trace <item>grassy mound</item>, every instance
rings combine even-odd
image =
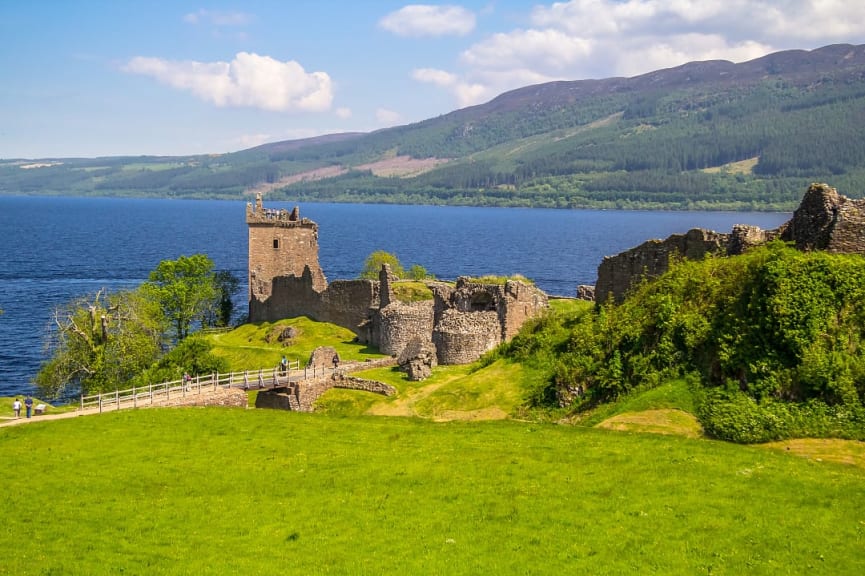
[[[284,354],[289,361],[298,360],[302,366],[306,364],[312,351],[319,346],[333,346],[343,361],[361,361],[371,358],[383,357],[377,351],[355,341],[355,335],[350,330],[328,323],[315,321],[306,317],[300,317],[278,321],[243,325],[227,333],[208,334],[207,338],[213,345],[214,354],[228,360],[232,370],[276,367]],[[279,341],[278,336],[285,328],[292,328],[295,332],[295,336],[285,341]]]

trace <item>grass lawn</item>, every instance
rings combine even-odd
[[[328,323],[314,321],[304,316],[275,322],[268,322],[253,324],[245,324],[229,332],[212,334],[207,336],[214,346],[214,353],[228,360],[232,370],[239,370],[276,367],[284,354],[289,361],[298,360],[301,366],[306,365],[313,350],[320,345],[333,346],[343,361],[357,361],[383,357],[377,351],[355,341],[355,335],[350,330]],[[293,327],[297,335],[289,342],[278,342],[277,335],[286,327]]]
[[[1,480],[4,492],[0,505],[1,574],[792,574],[865,574],[865,469],[852,465],[803,459],[787,452],[688,438],[516,421],[440,422],[411,418],[329,416],[264,410],[202,408],[137,410],[0,428]]]

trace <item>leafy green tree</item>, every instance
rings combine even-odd
[[[409,268],[407,276],[410,279],[418,281],[421,281],[432,277],[422,265],[414,264]]]
[[[220,270],[215,272],[214,276],[214,280],[216,292],[216,300],[214,305],[206,308],[205,313],[204,324],[210,326],[230,326],[235,307],[233,300],[233,296],[239,291],[240,285],[239,279],[229,270]]]
[[[391,273],[400,278],[405,278],[405,272],[397,257],[395,255],[382,250],[378,250],[370,254],[365,261],[363,269],[359,278],[370,279],[378,279],[382,267],[385,263],[390,266]]]
[[[212,261],[206,255],[197,254],[190,256],[181,256],[176,260],[163,260],[149,275],[149,279],[143,286],[161,306],[165,316],[174,327],[176,341],[181,341],[189,334],[192,324],[197,320],[202,322],[211,314],[219,295]]]
[[[35,379],[36,384],[45,396],[56,397],[68,392],[92,393],[112,390],[154,362],[162,352],[162,338],[166,325],[160,308],[139,289],[107,295],[102,291],[88,297],[82,297],[55,309],[53,318],[56,329],[49,333],[48,349],[53,353],[51,359],[42,365]]]
[[[219,372],[224,373],[230,370],[226,359],[213,355],[211,343],[203,337],[193,334],[186,338],[157,362],[136,376],[133,380],[134,385],[143,386],[149,384],[177,380],[186,372],[192,375],[207,375]]]

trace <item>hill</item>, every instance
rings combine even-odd
[[[808,181],[830,180],[847,196],[860,198],[865,180],[865,136],[859,128],[865,119],[865,45],[833,45],[810,51],[788,50],[739,64],[723,61],[695,62],[630,78],[554,82],[513,90],[485,103],[417,123],[364,134],[337,134],[308,139],[274,143],[230,154],[186,157],[8,160],[0,162],[0,193],[51,193],[239,198],[258,190],[284,200],[574,207],[713,209],[791,209]]]

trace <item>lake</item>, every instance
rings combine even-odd
[[[231,270],[242,282],[241,313],[246,314],[247,228],[245,222],[245,202],[193,200],[32,197],[0,196],[0,319],[0,397],[33,392],[31,380],[46,357],[44,344],[54,308],[76,297],[94,293],[101,288],[113,290],[138,286],[161,260],[199,253],[207,254],[219,269]],[[320,262],[328,280],[357,278],[368,255],[378,249],[395,254],[406,268],[418,263],[440,280],[463,276],[523,274],[551,295],[574,296],[578,284],[594,284],[598,265],[605,255],[613,255],[653,238],[662,238],[697,227],[728,233],[735,224],[753,224],[765,229],[776,228],[791,216],[783,213],[623,211],[492,208],[308,203],[300,204],[300,214],[319,223]],[[265,207],[292,209],[293,203],[265,202]]]

